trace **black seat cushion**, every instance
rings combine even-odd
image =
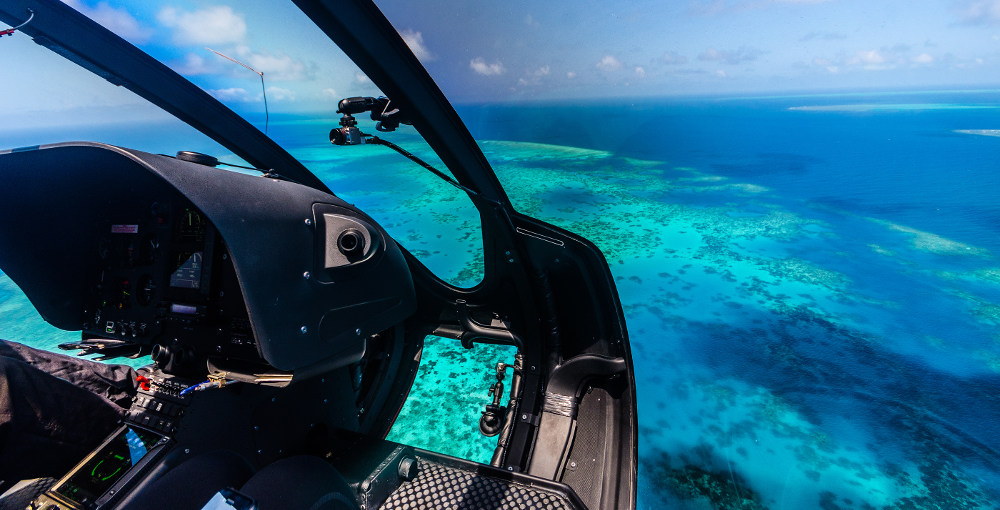
[[[298,509],[307,510],[355,510],[359,508],[347,483],[335,468],[325,461],[317,457],[307,456],[296,456],[277,461],[263,468],[252,477],[239,491],[257,500],[260,510]]]
[[[253,467],[241,456],[226,449],[198,455],[178,465],[144,488],[122,507],[125,510],[200,510],[212,497],[216,492],[226,487],[239,487],[253,475]]]

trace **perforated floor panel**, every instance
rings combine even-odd
[[[573,505],[562,495],[542,489],[514,482],[484,476],[430,462],[418,457],[418,473],[414,480],[403,482],[379,508],[383,510],[453,509],[484,509],[509,510],[532,509],[544,510],[573,509]]]

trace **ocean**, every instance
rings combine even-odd
[[[1000,176],[1000,100],[995,91],[917,92],[734,98],[620,99],[549,103],[466,105],[457,107],[519,210],[586,236],[602,249],[614,274],[627,319],[635,368],[640,432],[639,508],[741,509],[990,508],[1000,506]],[[337,118],[280,117],[271,121],[270,133],[344,198],[368,212],[434,271],[453,283],[472,286],[482,275],[481,241],[471,203],[455,189],[382,147],[332,147],[325,136]],[[389,438],[479,461],[488,460],[493,445],[478,433],[477,423],[496,362],[512,360],[510,349],[482,346],[467,352],[453,341],[428,337],[419,380]],[[41,134],[0,132],[0,146],[9,147],[59,140],[30,136],[88,138],[155,152],[213,149],[200,140],[181,147],[179,138],[121,126]],[[50,348],[75,336],[47,327],[9,278],[0,275],[0,337]],[[411,131],[384,135],[420,156],[434,158]]]

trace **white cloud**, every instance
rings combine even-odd
[[[266,88],[268,100],[279,101],[295,101],[295,93],[292,91],[287,89],[276,87],[268,87]]]
[[[355,82],[361,84],[366,84],[371,83],[370,78],[369,78],[363,73],[359,71],[355,73]]]
[[[542,83],[544,77],[550,74],[551,70],[550,65],[546,65],[532,71],[526,71],[524,76],[518,79],[518,85],[523,86],[536,86]]]
[[[830,74],[839,74],[840,70],[840,66],[828,59],[822,58],[816,58],[813,60],[813,64],[825,68]]]
[[[434,55],[425,46],[421,32],[407,29],[400,33],[400,35],[413,53],[422,62],[431,61],[435,59]]]
[[[338,101],[342,98],[335,89],[331,88],[326,88],[321,91],[322,95],[325,97]]]
[[[976,25],[991,24],[1000,24],[1000,0],[967,0],[960,2],[959,7],[960,14],[963,22]]]
[[[479,74],[486,76],[499,75],[505,72],[504,67],[500,61],[497,61],[493,63],[486,63],[482,57],[476,57],[470,61],[470,68]]]
[[[575,72],[571,71],[570,71],[566,73],[566,77],[569,79],[574,79],[577,75]]]
[[[164,7],[157,15],[158,21],[164,26],[173,30],[174,40],[177,44],[190,45],[214,45],[240,43],[244,41],[247,31],[247,27],[243,16],[236,13],[229,6],[212,6],[188,12],[172,7]]]
[[[715,75],[719,77],[724,78],[727,76],[727,73],[723,70],[720,69],[715,71]]]
[[[877,50],[866,50],[862,51],[858,51],[853,58],[847,62],[851,64],[861,64],[869,66],[874,65],[881,65],[886,63],[887,57]]]
[[[859,51],[845,61],[845,65],[855,67],[859,67],[866,70],[881,70],[892,69],[896,67],[899,56],[891,50],[883,49],[881,50],[867,50]]]
[[[614,71],[619,69],[622,67],[622,63],[618,59],[611,55],[606,55],[595,65],[599,70],[606,71]]]
[[[256,99],[249,94],[244,88],[227,88],[225,89],[211,89],[206,91],[211,95],[220,101],[225,102],[254,102]]]
[[[858,51],[848,54],[842,54],[835,58],[815,58],[811,61],[814,66],[821,67],[832,74],[861,70],[866,71],[878,71],[943,64],[947,65],[955,62],[946,55],[943,61],[925,52],[914,55],[910,54],[912,49],[908,45],[898,44],[894,46]]]
[[[646,76],[646,72],[644,68],[640,66],[638,66],[634,68],[634,70],[635,75],[639,78],[645,78]]]
[[[282,81],[303,81],[313,78],[314,68],[301,61],[284,54],[273,55],[268,53],[255,53],[245,46],[241,46],[236,49],[236,54],[239,59],[254,69],[264,74],[265,79],[272,79]]]
[[[143,43],[150,39],[152,32],[149,28],[142,26],[136,18],[123,8],[114,8],[104,1],[99,2],[95,7],[90,7],[79,0],[63,0],[66,4],[90,18],[123,38],[135,43]]]
[[[221,68],[218,61],[214,59],[207,60],[200,55],[193,53],[187,53],[182,62],[172,64],[173,69],[180,74],[187,76],[210,74],[214,74],[220,72]]]

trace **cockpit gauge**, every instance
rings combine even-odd
[[[201,285],[201,281],[203,264],[203,254],[200,252],[181,252],[177,254],[175,264],[176,269],[172,273],[170,277],[170,287],[181,288],[199,289]]]

